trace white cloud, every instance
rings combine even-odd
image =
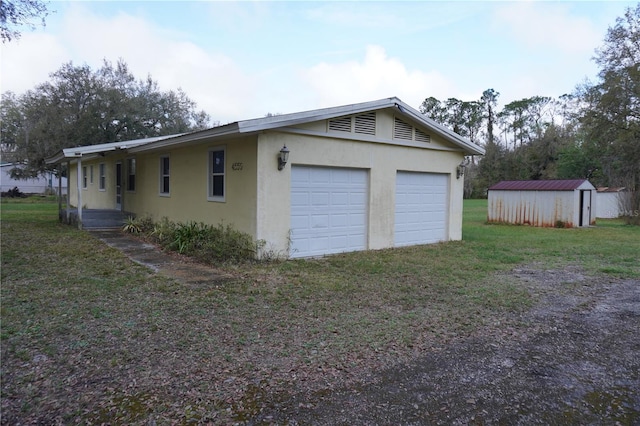
[[[64,62],[68,61],[68,53],[57,38],[51,35],[40,33],[25,32],[20,39],[2,45],[1,72],[2,79],[0,88],[1,92],[11,91],[20,94],[34,88],[37,84],[47,81],[49,74],[59,68]]]
[[[180,88],[215,120],[224,123],[242,118],[246,112],[246,98],[255,89],[251,76],[247,75],[234,63],[233,59],[221,53],[206,50],[186,40],[186,35],[166,30],[138,17],[123,13],[106,18],[95,15],[80,3],[74,3],[63,18],[63,31],[57,35],[37,33],[24,34],[20,43],[8,47],[2,60],[3,91],[12,90],[21,93],[48,79],[48,74],[60,68],[63,63],[71,61],[78,65],[86,64],[95,69],[100,67],[104,59],[114,62],[122,58],[136,78],[143,79],[150,75],[159,85],[162,90],[175,90]]]
[[[251,78],[243,73],[236,65],[233,59],[221,53],[207,50],[187,40],[186,35],[163,29],[148,22],[141,18],[122,13],[112,18],[105,19],[89,14],[83,8],[77,8],[67,19],[69,24],[66,38],[69,43],[84,33],[102,34],[102,36],[85,38],[74,43],[75,54],[94,66],[99,66],[103,58],[108,58],[113,61],[122,58],[136,77],[143,78],[150,74],[163,90],[173,90],[180,88],[215,120],[224,123],[237,120],[244,107],[242,98],[252,90]]]
[[[384,48],[372,45],[367,47],[365,56],[362,61],[350,61],[333,64],[324,62],[316,65],[303,72],[303,78],[313,91],[317,108],[351,103],[355,103],[396,96],[414,107],[419,106],[426,96],[433,96],[442,98],[451,97],[454,90],[448,80],[437,71],[425,72],[417,70],[408,70],[400,60],[388,57]]]
[[[320,3],[305,11],[304,16],[313,22],[317,22],[323,25],[334,25],[352,28],[370,28],[378,30],[382,28],[401,28],[406,24],[403,20],[383,5],[381,6],[375,3],[368,3],[366,8],[357,3],[342,3]]]
[[[603,34],[594,25],[588,18],[572,15],[571,10],[571,3],[561,4],[546,2],[525,1],[500,3],[495,12],[494,21],[495,28],[507,28],[511,36],[520,41],[525,43],[527,47],[555,49],[559,49],[568,53],[579,53],[592,52],[601,40]]]

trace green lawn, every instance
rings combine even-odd
[[[526,265],[540,269],[579,267],[587,273],[640,278],[640,227],[627,227],[617,220],[599,221],[597,227],[586,229],[542,229],[523,226],[486,225],[486,200],[466,200],[462,241],[407,248],[344,254],[315,260],[298,260],[265,264],[225,266],[223,272],[236,278],[189,287],[149,271],[81,231],[58,223],[56,202],[28,199],[1,201],[2,242],[1,302],[2,400],[3,423],[146,423],[150,415],[159,424],[241,420],[255,412],[259,399],[276,399],[290,390],[321,389],[349,380],[358,380],[371,371],[414,358],[418,354],[502,321],[536,301],[524,288],[501,272]]]

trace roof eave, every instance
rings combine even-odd
[[[237,122],[200,131],[184,134],[139,146],[128,149],[128,152],[135,153],[150,151],[166,148],[179,144],[191,142],[196,142],[202,140],[232,135],[238,133],[238,124]]]
[[[119,151],[128,151],[134,148],[142,146],[178,136],[181,135],[170,135],[157,137],[108,143],[67,148],[61,150],[52,156],[45,159],[45,164],[55,164],[67,160],[69,161],[78,158],[83,158],[87,157],[92,158],[97,155],[108,152]]]

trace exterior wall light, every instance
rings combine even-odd
[[[457,167],[456,170],[456,178],[459,179],[464,175],[465,171],[466,168],[470,161],[469,160],[465,158]]]
[[[278,170],[283,170],[286,165],[288,161],[289,153],[290,152],[288,148],[287,148],[285,144],[282,149],[279,151],[278,164]]]

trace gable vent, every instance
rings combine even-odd
[[[329,120],[329,130],[347,132],[351,132],[351,116],[346,116],[344,117],[340,117]]]
[[[395,120],[393,133],[393,137],[396,139],[413,140],[413,128],[412,126],[396,117]]]
[[[430,143],[430,135],[427,134],[420,130],[416,128],[415,131],[415,139],[416,141]]]
[[[375,112],[371,112],[364,114],[355,116],[355,133],[366,134],[371,135],[375,135],[376,125],[376,116]]]

